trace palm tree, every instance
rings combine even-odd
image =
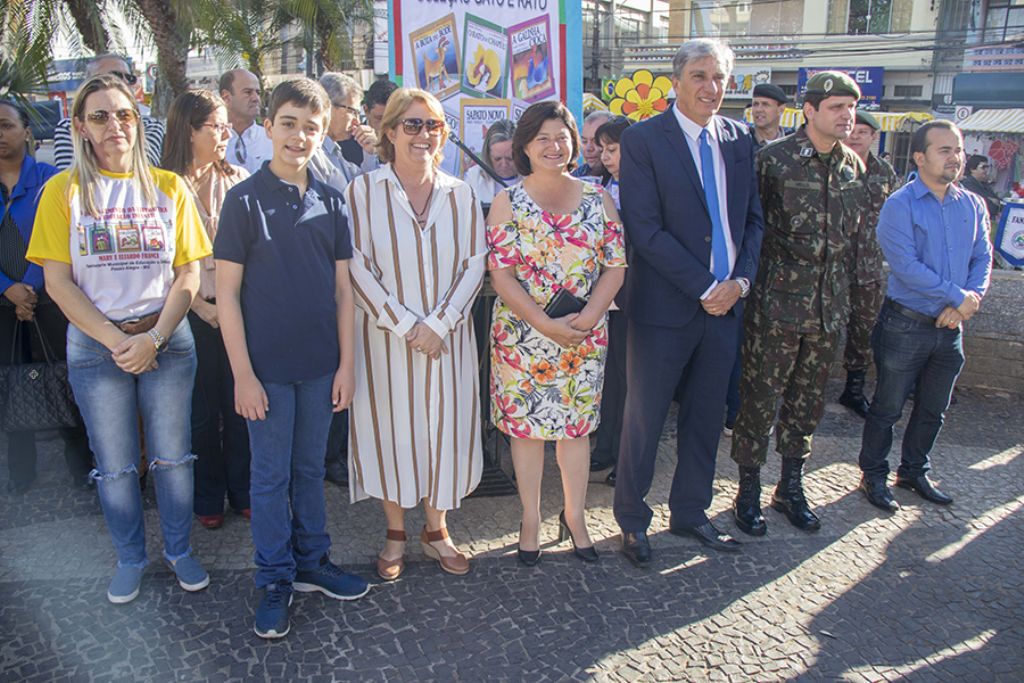
[[[50,62],[50,33],[44,29],[53,19],[46,5],[37,6],[17,0],[0,0],[0,23],[5,27],[0,36],[0,95],[28,105],[30,95],[45,93],[47,84],[47,68]]]
[[[265,85],[263,72],[265,59],[270,53],[283,47],[285,43],[280,32],[288,19],[275,4],[262,0],[195,0],[193,7],[196,30],[196,41],[212,48],[225,64],[234,67],[244,66],[260,80],[261,86]]]
[[[353,54],[350,29],[361,22],[372,23],[372,0],[281,0],[280,7],[284,15],[299,23],[302,30],[303,44],[307,52],[306,71],[309,77],[323,72],[353,66]]]

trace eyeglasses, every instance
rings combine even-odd
[[[222,135],[230,130],[230,124],[225,124],[203,123],[200,127],[208,127],[213,129],[214,133],[218,135]]]
[[[345,110],[357,116],[361,113],[359,109],[343,104],[333,103],[332,101],[332,106]]]
[[[107,73],[111,74],[120,78],[129,85],[135,85],[138,79],[134,74],[126,72],[114,71]]]
[[[136,110],[129,108],[125,108],[111,112],[104,110],[96,110],[86,114],[86,121],[101,126],[107,126],[111,116],[115,117],[120,124],[134,124],[138,119],[138,114]]]
[[[419,134],[424,127],[425,127],[429,135],[440,136],[446,128],[446,124],[443,120],[412,118],[407,118],[401,121],[402,126],[405,133],[411,136]]]

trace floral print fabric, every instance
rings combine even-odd
[[[499,297],[494,304],[491,337],[491,420],[501,432],[519,438],[558,440],[582,437],[596,429],[600,420],[600,402],[608,340],[606,315],[582,344],[566,350],[518,317]],[[587,300],[603,268],[626,266],[622,225],[608,219],[603,208],[602,188],[584,182],[581,204],[573,214],[554,215],[538,207],[520,183],[509,189],[513,220],[488,227],[489,270],[512,267],[519,282],[542,309],[563,286],[576,296]]]

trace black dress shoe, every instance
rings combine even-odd
[[[605,470],[614,466],[616,462],[595,458],[591,458],[590,463],[590,472],[596,472]]]
[[[886,484],[884,479],[870,479],[863,477],[858,487],[864,494],[869,503],[878,508],[890,513],[898,511],[900,507],[899,503],[895,500]]]
[[[342,462],[336,461],[332,461],[325,464],[325,480],[339,486],[347,487],[348,483],[348,473],[347,468]]]
[[[953,499],[936,488],[928,479],[925,474],[915,478],[910,478],[904,479],[897,476],[896,486],[913,491],[926,500],[939,505],[948,505],[952,503]]]
[[[604,481],[607,486],[613,487],[616,485],[617,477],[616,471],[614,468],[607,476]]]
[[[31,487],[33,482],[31,480],[27,482],[17,482],[13,480],[9,480],[6,489],[8,494],[16,496],[20,496],[26,493]]]
[[[652,557],[652,553],[646,532],[622,532],[622,547],[621,551],[633,565],[639,568],[646,568],[650,563]]]
[[[536,565],[539,561],[542,552],[539,549],[534,551],[527,551],[523,550],[517,546],[517,558],[519,562],[525,566],[531,567]]]
[[[669,531],[674,535],[695,538],[706,546],[715,550],[729,552],[736,552],[740,550],[741,544],[730,536],[718,530],[709,520],[705,524],[695,527],[676,527],[670,526]]]
[[[565,513],[563,509],[559,516],[559,535],[558,539],[559,543],[563,542],[567,539],[571,540],[573,546],[574,554],[582,560],[589,563],[596,562],[599,560],[599,556],[594,546],[582,547],[577,545],[571,531],[569,528],[565,518]]]

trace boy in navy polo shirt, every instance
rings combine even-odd
[[[321,86],[310,79],[281,82],[272,93],[265,127],[273,145],[273,160],[227,192],[215,240],[216,282],[222,332],[235,380],[235,408],[247,421],[251,445],[251,504],[257,587],[265,591],[255,615],[255,632],[262,638],[279,638],[287,634],[292,593],[318,591],[338,600],[361,598],[369,590],[366,580],[346,573],[329,561],[330,539],[325,529],[324,456],[331,415],[348,407],[354,391],[354,307],[348,267],[352,247],[341,192],[316,180],[306,166],[322,142],[329,123],[330,101]]]

